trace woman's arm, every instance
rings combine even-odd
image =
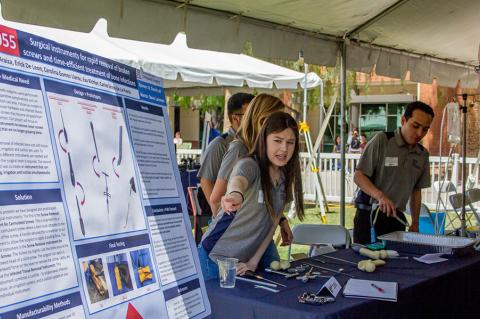
[[[277,218],[272,226],[270,230],[260,245],[257,249],[254,255],[250,258],[248,262],[244,263],[239,263],[237,266],[237,275],[244,275],[247,270],[255,271],[261,259],[267,248],[272,240],[275,230],[278,224],[279,218]]]
[[[232,212],[236,211],[240,208],[243,203],[244,199],[244,193],[248,186],[248,180],[243,176],[233,176],[228,183],[226,195],[221,199],[221,203],[222,207],[225,212]]]
[[[215,184],[211,193],[209,200],[212,211],[213,216],[216,217],[217,214],[219,209],[222,196],[226,193],[227,187],[227,182],[229,181],[222,179],[218,178],[215,182]]]

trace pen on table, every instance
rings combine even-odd
[[[384,292],[384,289],[383,289],[375,284],[374,283],[370,283],[372,284],[370,285],[378,291],[382,293]]]

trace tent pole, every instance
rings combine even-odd
[[[303,104],[303,122],[306,122],[307,114],[307,82],[308,64],[306,63],[304,63],[304,85]]]
[[[342,44],[342,49],[340,63],[340,82],[341,88],[340,109],[341,131],[340,130],[341,142],[341,170],[340,193],[340,224],[345,227],[345,167],[346,163],[345,156],[345,147],[343,147],[345,140],[345,116],[346,94],[346,52],[347,48],[345,39]]]

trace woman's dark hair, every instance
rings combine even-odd
[[[267,136],[273,133],[280,132],[289,128],[293,130],[295,137],[295,147],[292,157],[285,166],[281,167],[283,173],[285,178],[286,203],[295,199],[295,206],[299,219],[303,220],[304,214],[303,195],[299,156],[299,131],[297,123],[289,114],[282,112],[275,112],[268,117],[263,124],[250,156],[255,157],[260,167],[261,177],[261,181],[265,204],[270,217],[274,220],[276,215],[272,205],[271,190],[273,187],[269,172],[270,161],[267,154]]]

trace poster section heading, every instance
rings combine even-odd
[[[120,97],[113,95],[77,86],[49,80],[44,80],[45,85],[45,89],[47,92],[76,97],[85,100],[121,107],[122,101]]]
[[[24,32],[0,25],[0,33],[5,40],[0,42],[0,53],[4,53],[12,56],[12,59],[0,55],[0,65],[4,65],[8,67],[17,68],[21,70],[54,77],[94,86],[112,91],[123,93],[130,96],[139,96],[133,93],[137,91],[137,76],[136,69],[109,59],[98,56],[91,53],[50,40]]]
[[[58,189],[51,189],[49,190],[26,190],[4,191],[0,191],[0,206],[9,205],[18,205],[37,204],[46,203],[61,202],[62,200],[60,192]]]
[[[37,90],[41,90],[40,81],[38,78],[30,76],[17,73],[11,72],[4,70],[1,71],[0,83],[5,84],[14,85],[20,87],[33,89]]]
[[[77,292],[38,303],[8,312],[0,314],[0,318],[5,319],[33,319],[44,318],[44,317],[68,311],[68,315],[65,314],[64,318],[84,318],[82,303],[82,301],[79,293]]]
[[[148,235],[140,235],[129,237],[120,238],[98,242],[77,246],[76,249],[78,258],[88,257],[89,256],[102,254],[110,252],[132,248],[140,246],[149,245],[150,241]]]
[[[158,216],[170,214],[182,214],[182,208],[180,204],[168,204],[166,205],[161,205],[147,206],[145,207],[146,213],[148,217]]]

